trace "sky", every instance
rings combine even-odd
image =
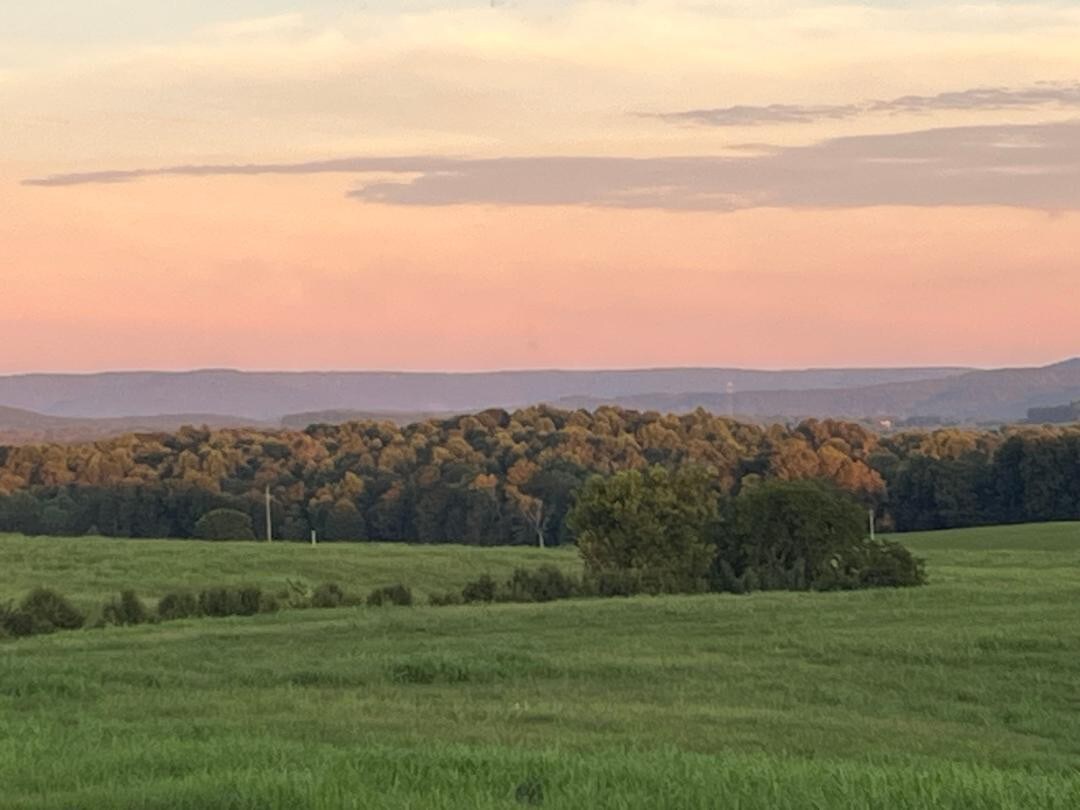
[[[1038,0],[989,2],[769,0],[186,0],[182,4],[136,0],[0,0],[0,373],[197,368],[450,370],[683,366],[795,367],[1046,364],[1080,353],[1080,2]]]

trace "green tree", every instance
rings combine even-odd
[[[17,491],[6,497],[0,497],[0,526],[3,530],[31,535],[37,534],[42,530],[43,514],[42,503],[30,493],[25,491]]]
[[[899,545],[875,543],[869,541],[866,510],[849,495],[821,482],[769,480],[744,490],[730,505],[715,535],[717,552],[713,583],[717,589],[741,592],[757,589],[829,589],[889,585],[921,584],[922,576],[921,564]]]
[[[673,473],[662,467],[652,467],[643,471],[631,470],[618,473],[608,478],[594,477],[587,481],[569,517],[589,577],[601,590],[632,592],[638,590],[680,592],[702,590],[716,549],[707,538],[717,515],[717,501],[708,476],[699,468],[684,468]]]
[[[194,528],[196,538],[207,540],[255,540],[252,521],[249,515],[237,510],[223,508],[210,511],[197,521]]]
[[[342,499],[327,510],[323,526],[322,539],[329,541],[335,541],[362,540],[366,534],[366,527],[363,517],[353,504]]]

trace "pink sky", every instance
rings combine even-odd
[[[604,24],[604,3],[568,4],[555,30],[524,16],[479,16],[478,8],[389,18],[374,40],[344,17],[314,21],[297,14],[226,23],[210,20],[168,42],[112,42],[61,57],[59,44],[23,39],[13,70],[0,70],[0,104],[16,112],[0,125],[0,139],[13,145],[0,160],[0,274],[5,312],[0,324],[0,373],[144,368],[357,369],[464,369],[710,365],[754,367],[1043,364],[1080,354],[1080,201],[1069,182],[1080,156],[1069,149],[1072,88],[1080,60],[1061,32],[1080,34],[1080,15],[1021,26],[1010,16],[992,31],[933,32],[929,44],[950,42],[966,62],[949,83],[933,77],[942,57],[919,38],[919,18],[798,2],[804,26],[773,18],[778,50],[801,40],[811,22],[831,26],[833,44],[772,62],[734,44],[726,56],[707,46],[689,3],[642,3],[596,53],[573,50]],[[398,155],[540,158],[511,172],[481,162],[381,176],[293,169],[244,177],[229,167]],[[105,184],[80,178],[53,187],[22,184],[52,175],[210,163],[222,167],[199,177],[168,175]],[[863,40],[888,18],[896,35],[862,87],[828,82],[876,58]],[[618,166],[542,162],[564,156],[646,158],[647,189]],[[640,71],[632,47],[650,32],[650,49],[671,53],[670,77]],[[872,111],[871,101],[920,96],[919,110]],[[705,125],[641,116],[710,109]],[[674,156],[731,158],[719,168],[664,162]],[[1012,93],[990,104],[980,95],[944,96],[990,85]],[[354,109],[341,83],[351,70],[365,103]],[[560,90],[544,78],[550,72],[589,85]],[[776,104],[785,104],[806,121],[774,122]],[[378,181],[396,183],[383,203],[367,190]],[[939,165],[941,182],[914,174]],[[746,19],[713,28],[719,39]],[[738,143],[772,144],[747,154]],[[390,89],[366,83],[382,75]]]

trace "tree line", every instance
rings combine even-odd
[[[171,433],[143,433],[89,443],[0,447],[0,531],[65,535],[99,534],[124,537],[194,537],[200,520],[216,509],[230,509],[249,515],[253,534],[265,537],[264,490],[270,489],[274,537],[305,541],[314,530],[321,540],[390,540],[427,543],[555,545],[575,541],[575,531],[567,516],[587,480],[627,470],[701,468],[717,494],[732,497],[764,480],[822,480],[877,511],[881,527],[903,530],[1080,517],[1080,427],[1022,426],[991,430],[944,429],[879,435],[857,424],[834,420],[808,420],[795,425],[747,425],[700,410],[682,416],[602,407],[593,412],[537,406],[510,412],[500,409],[403,426],[374,421],[312,426],[303,431],[187,428]]]
[[[1027,412],[1027,419],[1028,423],[1041,424],[1049,423],[1059,424],[1080,422],[1080,401],[1075,401],[1066,405],[1030,408]]]
[[[656,465],[642,470],[623,470],[609,477],[591,476],[567,517],[575,532],[584,570],[579,577],[549,564],[532,570],[519,567],[503,582],[486,573],[455,590],[428,595],[431,606],[503,602],[547,602],[560,599],[716,592],[750,593],[759,590],[851,590],[876,587],[910,587],[926,584],[925,563],[898,543],[866,537],[863,508],[849,495],[819,481],[762,481],[749,484],[735,497],[718,494],[710,471],[689,465],[675,470]],[[287,580],[287,587],[272,593],[256,585],[172,591],[162,596],[152,611],[133,589],[125,589],[88,615],[55,590],[38,587],[16,603],[0,604],[0,640],[90,627],[127,626],[198,617],[250,616],[290,608],[413,606],[413,590],[400,583],[376,588],[363,600],[332,581],[311,589],[301,581]],[[217,509],[198,521],[202,532],[207,521],[240,522],[220,529],[250,530],[250,518],[237,510]],[[224,533],[222,539],[244,539],[235,533]]]

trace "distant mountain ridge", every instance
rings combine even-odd
[[[606,403],[639,410],[684,412],[699,408],[756,420],[826,417],[865,420],[939,419],[960,422],[1022,422],[1030,411],[1080,400],[1080,362],[1079,358],[1043,367],[986,370],[946,367],[883,369],[817,369],[778,371],[713,368],[574,371],[520,371],[473,373],[345,372],[248,372],[224,370],[181,372],[119,372],[79,375],[30,374],[0,377],[0,443],[91,440],[127,432],[175,430],[183,425],[278,427],[301,429],[312,423],[376,419],[404,423],[497,407],[511,408],[543,403],[592,409]]]
[[[793,390],[826,389],[940,378],[967,371],[960,368],[824,369],[777,371],[711,368],[573,371],[544,370],[464,373],[382,372],[247,372],[227,370],[205,370],[186,372],[112,372],[97,374],[32,374],[0,377],[0,404],[54,416],[109,417],[172,413],[215,413],[272,422],[290,413],[338,410],[393,412],[465,412],[491,407],[513,407],[574,397],[612,398],[659,392],[724,392],[729,382],[739,390]]]
[[[854,419],[936,417],[963,422],[1023,421],[1031,409],[1058,405],[1080,399],[1080,358],[1044,367],[969,371],[938,378],[835,389],[752,391],[737,391],[733,396],[704,392],[672,394],[658,393],[603,399],[573,397],[559,400],[562,407],[594,407],[607,403],[629,408],[681,412],[701,407],[715,411],[730,411],[744,416],[781,418],[826,417]]]
[[[58,417],[16,408],[0,406],[0,444],[22,444],[34,442],[53,443],[88,441],[108,438],[128,433],[149,432],[173,432],[186,425],[206,426],[216,428],[268,426],[254,420],[223,415],[194,413],[188,414],[167,414],[102,418]]]

